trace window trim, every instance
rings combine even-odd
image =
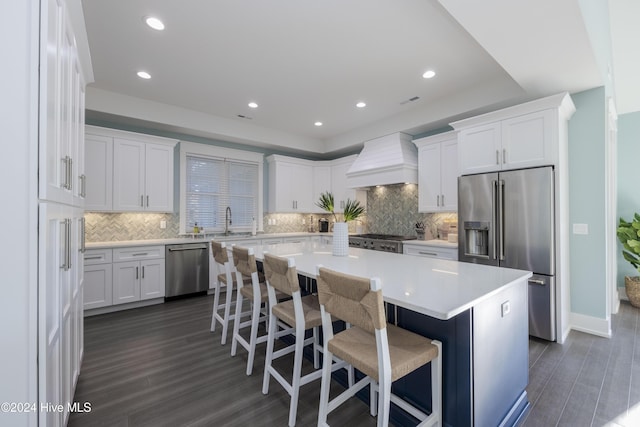
[[[180,144],[180,205],[179,209],[180,223],[180,227],[179,234],[183,235],[188,234],[186,223],[186,172],[187,174],[186,160],[187,156],[191,155],[254,164],[258,166],[258,199],[257,230],[263,232],[264,199],[263,173],[264,165],[264,155],[259,153],[228,148],[211,145],[181,141]]]

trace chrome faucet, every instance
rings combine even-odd
[[[232,220],[231,209],[229,206],[226,208],[225,217],[225,235],[229,235],[229,225],[232,225]]]

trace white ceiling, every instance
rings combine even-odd
[[[185,2],[170,0],[82,0],[95,81],[87,90],[88,117],[135,124],[247,144],[315,154],[338,152],[376,137],[401,130],[413,135],[440,127],[455,119],[563,91],[576,92],[605,84],[579,5],[582,0],[486,0],[482,2],[453,0],[324,0],[232,1],[192,0]],[[151,15],[161,18],[167,27],[160,33],[143,24],[143,17]],[[420,76],[427,68],[437,71],[436,77],[427,81]],[[143,81],[136,76],[137,70],[148,70],[153,79]],[[359,100],[368,103],[364,110],[354,107]],[[256,110],[246,106],[251,100],[260,104]],[[323,127],[314,126],[315,121],[323,121]]]

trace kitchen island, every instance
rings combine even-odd
[[[380,278],[389,320],[406,329],[443,342],[443,425],[456,426],[515,426],[530,407],[525,388],[528,382],[528,336],[527,279],[532,276],[530,272],[443,260],[351,248],[347,257],[333,257],[331,247],[315,243],[267,245],[255,247],[256,258],[261,261],[264,252],[285,257],[294,257],[299,274],[314,279],[318,265],[353,275]],[[430,411],[430,370],[426,365],[394,384],[394,392],[410,400],[426,411]],[[412,425],[413,420],[396,407],[390,414],[395,425]]]

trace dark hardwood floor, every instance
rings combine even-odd
[[[264,343],[258,349],[253,376],[245,376],[246,353],[239,348],[237,357],[230,357],[230,337],[226,346],[220,346],[220,330],[209,332],[212,296],[184,299],[150,307],[85,318],[85,355],[75,397],[76,402],[91,403],[91,412],[71,414],[69,426],[286,426],[288,417],[289,397],[279,384],[271,380],[270,393],[266,396],[261,393],[264,358]],[[524,422],[524,426],[640,426],[640,340],[636,340],[640,311],[623,302],[620,313],[613,317],[613,339],[607,339],[573,331],[564,345],[530,339],[530,375],[528,391],[532,407]],[[356,399],[352,399],[329,416],[331,425],[355,427],[376,425],[375,419],[369,415],[367,405]],[[316,425],[320,381],[302,387],[297,419],[299,427]]]

